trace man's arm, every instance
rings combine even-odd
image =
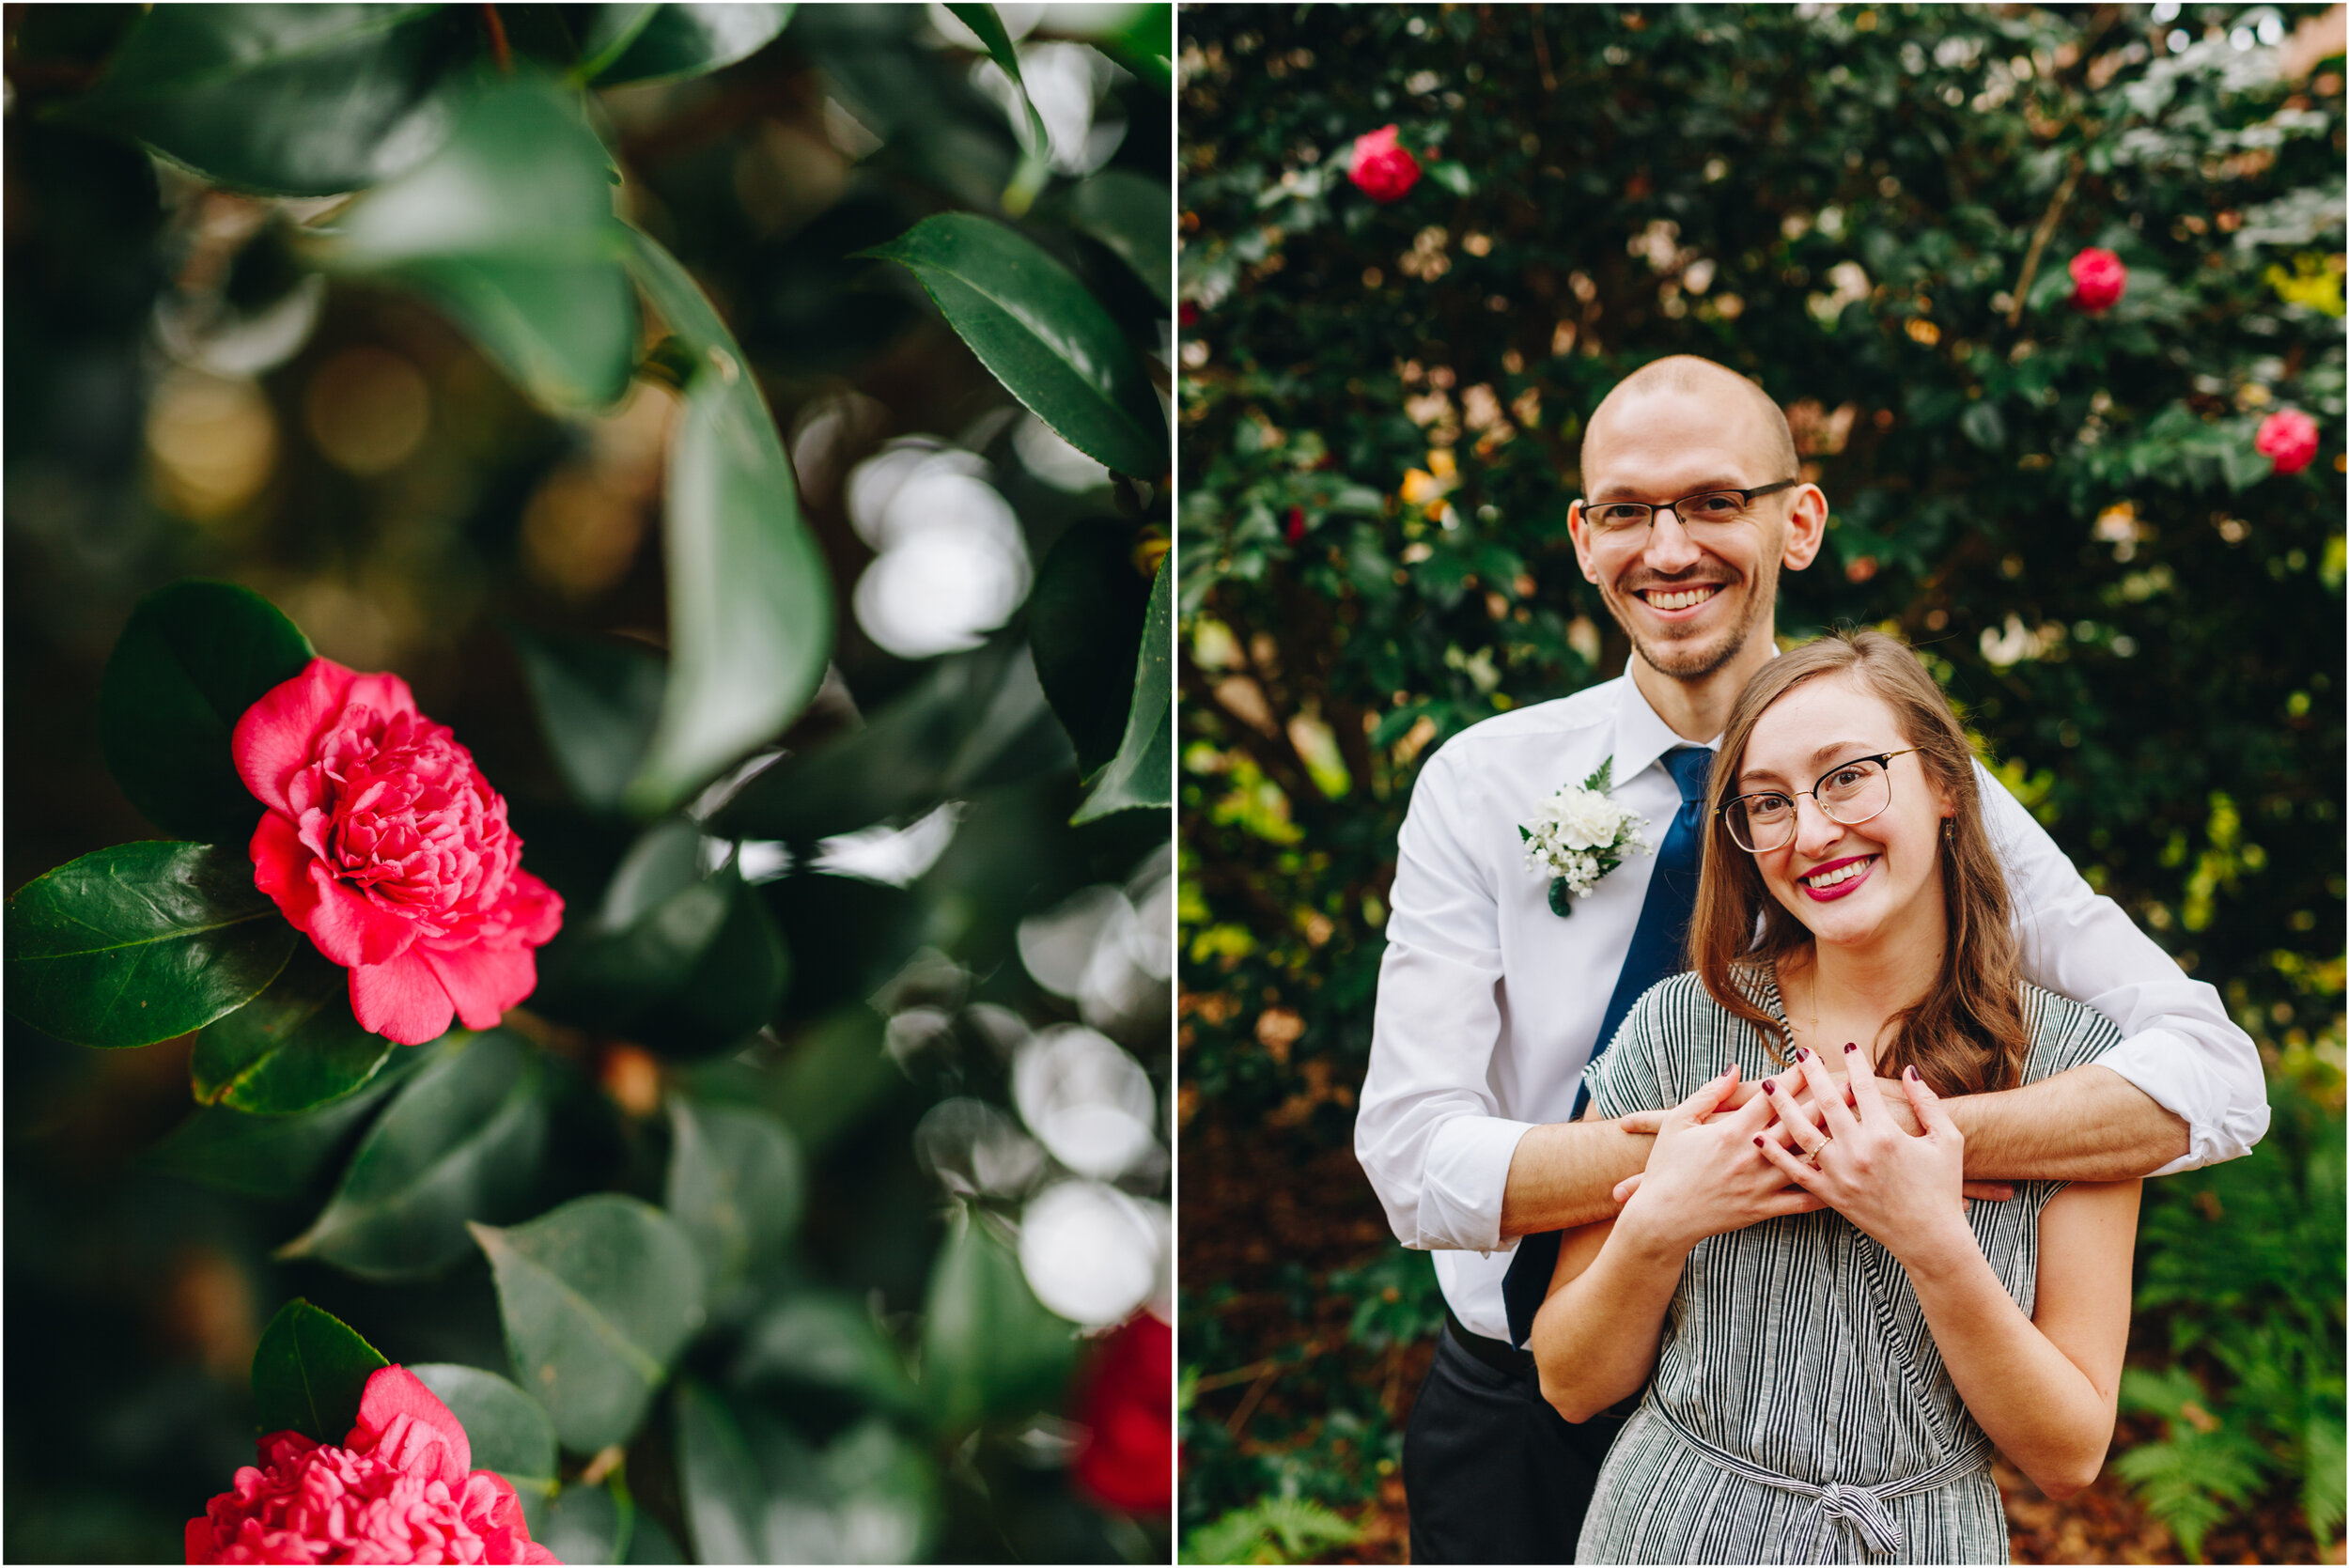
[[[1620,1207],[1611,1191],[1618,1183],[1644,1169],[1660,1112],[1644,1112],[1617,1120],[1592,1120],[1532,1126],[1518,1141],[1508,1170],[1500,1219],[1500,1234],[1506,1237],[1588,1225],[1613,1218]]]
[[[2014,894],[2025,978],[2096,1009],[2118,1024],[2123,1040],[2095,1063],[2020,1089],[1948,1102],[1967,1141],[1968,1176],[2110,1181],[2190,1168],[2247,1155],[2266,1130],[2269,1116],[2262,1065],[2250,1038],[2229,1019],[2217,990],[2191,979],[2113,903],[2092,889],[2034,818],[1978,763],[1985,816]]]

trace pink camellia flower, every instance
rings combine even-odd
[[[454,1014],[470,1029],[489,1029],[536,987],[535,949],[559,930],[561,897],[519,865],[522,842],[508,827],[506,805],[447,728],[420,715],[407,685],[394,675],[364,675],[316,658],[302,673],[267,693],[241,717],[231,738],[234,760],[246,785],[267,809],[251,842],[256,883],[328,959],[350,970],[350,1004],[361,1026],[400,1044],[422,1044],[444,1033]]]
[[[1174,1450],[1174,1351],[1172,1328],[1145,1310],[1137,1313],[1102,1341],[1081,1401],[1081,1417],[1086,1429],[1072,1463],[1074,1477],[1086,1492],[1107,1506],[1130,1514],[1161,1514],[1172,1505]]]
[[[2275,474],[2290,474],[2307,468],[2318,452],[2318,428],[2312,418],[2297,409],[2284,409],[2269,415],[2261,423],[2255,437],[2255,449],[2271,459]]]
[[[2114,252],[2099,247],[2084,247],[2072,259],[2068,268],[2075,286],[2072,303],[2077,309],[2091,315],[2102,313],[2122,299],[2127,285],[2127,270]]]
[[[1349,178],[1370,199],[1383,204],[1397,201],[1408,193],[1420,178],[1421,165],[1409,151],[1398,145],[1398,125],[1392,124],[1360,136],[1354,141]]]
[[[322,1445],[290,1429],[268,1435],[257,1444],[262,1465],[239,1468],[230,1490],[210,1498],[204,1516],[188,1521],[184,1533],[188,1563],[425,1563],[550,1564],[560,1560],[532,1540],[515,1489],[495,1471],[472,1469],[469,1439],[458,1419],[412,1374],[397,1365],[376,1370],[366,1386],[356,1421],[342,1447]]]

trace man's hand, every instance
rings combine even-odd
[[[1765,1081],[1765,1091],[1795,1133],[1796,1151],[1788,1151],[1757,1135],[1754,1149],[1788,1180],[1822,1200],[1910,1266],[1927,1253],[1943,1257],[1977,1250],[1960,1195],[1965,1141],[1913,1066],[1897,1084],[1922,1133],[1912,1135],[1896,1126],[1874,1074],[1855,1075],[1845,1090],[1855,1102],[1849,1107],[1821,1060],[1806,1058],[1800,1074],[1824,1110],[1825,1128],[1812,1126],[1809,1107],[1797,1106],[1787,1077]]]

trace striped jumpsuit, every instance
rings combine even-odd
[[[1639,1405],[1609,1452],[1575,1555],[1584,1563],[2009,1562],[2008,1534],[1984,1438],[1952,1383],[1903,1267],[1879,1244],[1829,1209],[1707,1237],[1689,1254],[1664,1324],[1657,1364]],[[1757,1031],[1724,1013],[1691,972],[1659,983],[1636,1002],[1611,1048],[1591,1070],[1594,1111],[1605,1117],[1676,1104],[1734,1060],[1748,1082],[1780,1072]],[[2034,1308],[2039,1214],[2062,1182],[2020,1182],[2011,1202],[1971,1203],[1968,1220],[1987,1260],[2026,1315]],[[2120,1038],[2110,1020],[2073,1001],[2026,986],[2023,1010],[2033,1038],[2023,1079],[2028,1083],[2095,1059]],[[1750,983],[1765,1011],[1784,1018],[1773,974],[1759,972]]]

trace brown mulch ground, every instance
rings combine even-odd
[[[1226,1327],[1267,1358],[1304,1339],[1327,1351],[1344,1344],[1345,1305],[1301,1321],[1291,1316],[1273,1281],[1280,1265],[1293,1261],[1316,1273],[1358,1265],[1392,1242],[1384,1218],[1349,1148],[1305,1149],[1268,1129],[1243,1138],[1201,1122],[1183,1130],[1180,1212],[1181,1287],[1194,1296],[1220,1281],[1239,1291],[1222,1313]],[[2001,1457],[1995,1462],[2017,1563],[2174,1563],[2184,1560],[2168,1529],[2144,1514],[2108,1467],[2090,1489],[2061,1502],[2050,1500]],[[2295,1508],[2280,1497],[2244,1523],[2214,1531],[2204,1542],[2204,1560],[2213,1563],[2342,1563],[2341,1543],[2320,1559]],[[1202,1368],[1211,1386],[1198,1405],[1249,1444],[1249,1428],[1260,1416],[1307,1417],[1305,1380],[1272,1366],[1247,1377],[1217,1378],[1239,1369]],[[1407,1563],[1408,1509],[1398,1475],[1372,1476],[1375,1497],[1352,1513],[1363,1533],[1352,1546],[1318,1560],[1340,1563]],[[1395,1349],[1375,1359],[1382,1403],[1398,1428],[1404,1421],[1433,1351],[1430,1343]],[[2124,1417],[2114,1452],[2155,1435],[2150,1426]]]

